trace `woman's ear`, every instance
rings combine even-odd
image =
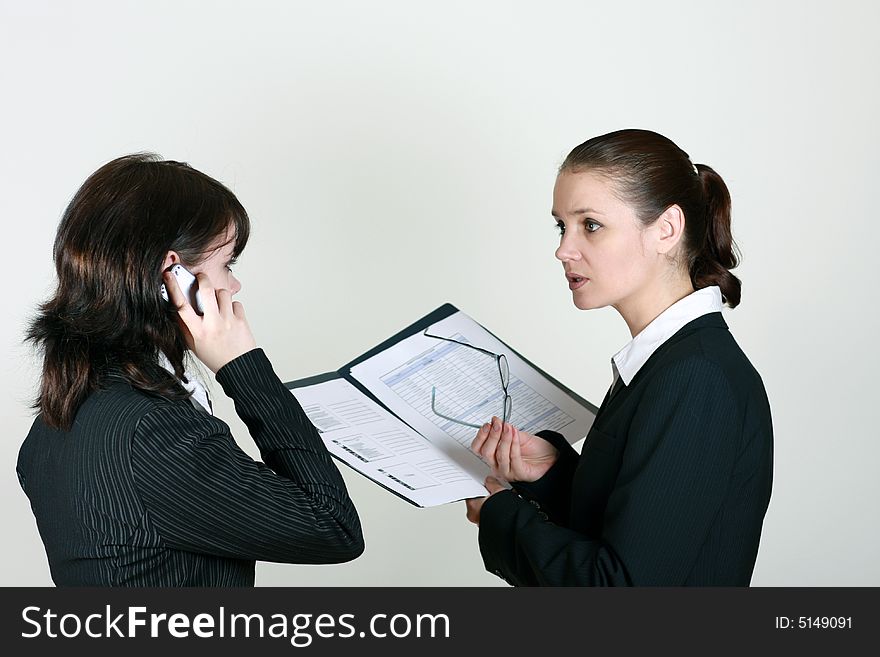
[[[161,269],[163,272],[167,269],[175,264],[181,263],[179,255],[174,251],[168,251],[162,265]]]
[[[679,205],[674,204],[663,212],[657,220],[658,234],[658,241],[657,243],[658,253],[665,254],[670,254],[673,250],[683,238],[685,227],[685,218],[684,213]]]

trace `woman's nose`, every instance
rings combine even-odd
[[[575,247],[573,243],[573,239],[568,237],[567,235],[563,235],[559,246],[555,252],[555,257],[562,262],[576,260],[580,260],[580,253]]]
[[[234,275],[230,273],[229,276],[230,280],[229,281],[229,288],[232,295],[236,294],[242,287],[240,282]]]

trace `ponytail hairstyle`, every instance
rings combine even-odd
[[[653,224],[666,209],[676,204],[682,208],[685,218],[685,230],[683,238],[684,257],[694,290],[714,285],[719,285],[724,302],[732,308],[739,304],[741,295],[741,281],[729,271],[739,263],[739,253],[731,234],[731,201],[728,189],[722,178],[709,165],[693,164],[687,154],[668,138],[648,130],[626,129],[595,137],[574,148],[565,159],[559,171],[577,173],[589,170],[607,177],[612,183],[619,198],[632,206],[644,227]]]
[[[103,387],[110,376],[121,378],[137,389],[172,399],[186,399],[190,394],[176,381],[184,376],[183,360],[188,351],[176,309],[161,298],[162,265],[169,250],[177,252],[184,266],[194,266],[203,261],[224,237],[234,242],[233,258],[238,256],[246,245],[250,231],[249,216],[233,193],[219,182],[181,162],[166,161],[153,154],[143,153],[116,158],[93,173],[76,193],[64,213],[57,231],[53,252],[58,285],[52,297],[41,305],[25,336],[43,354],[40,392],[34,403],[48,426],[69,431],[80,406],[91,392]],[[158,364],[158,352],[164,352],[173,367],[177,379]]]

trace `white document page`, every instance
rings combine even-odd
[[[329,452],[355,469],[423,508],[488,494],[483,484],[488,468],[476,479],[445,454],[443,448],[435,446],[361,392],[346,380],[339,378],[316,384],[292,389],[293,393],[320,434]]]
[[[440,414],[468,424],[480,425],[503,412],[503,390],[496,360],[491,356],[462,345],[425,336],[420,331],[352,368],[350,373],[398,416],[456,461],[464,469],[482,482],[488,469],[469,448],[478,430],[443,418]],[[531,434],[546,428],[563,434],[570,443],[575,443],[586,435],[595,417],[594,413],[580,404],[520,358],[470,317],[460,311],[429,327],[428,332],[434,335],[452,338],[506,356],[510,370],[508,392],[512,400],[511,424]]]

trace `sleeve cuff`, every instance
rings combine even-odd
[[[264,376],[268,373],[275,374],[271,364],[262,348],[257,347],[231,360],[218,370],[215,377],[229,396],[229,387],[235,387],[252,382],[255,376]]]
[[[527,500],[538,502],[544,509],[556,523],[565,526],[568,519],[568,507],[570,503],[570,487],[578,461],[578,454],[565,439],[562,435],[552,431],[541,431],[537,435],[554,445],[559,451],[558,459],[550,469],[539,479],[533,482],[512,482],[514,489]]]
[[[513,535],[520,506],[523,502],[514,491],[501,491],[488,497],[481,508],[478,538],[480,550],[486,570],[503,579],[510,584],[514,584],[509,564],[515,563],[515,541]]]
[[[275,372],[271,363],[262,348],[255,348],[234,359],[219,369],[215,376],[227,396],[245,408],[263,407],[267,404],[274,405],[279,403],[286,407],[289,402],[290,393]]]

